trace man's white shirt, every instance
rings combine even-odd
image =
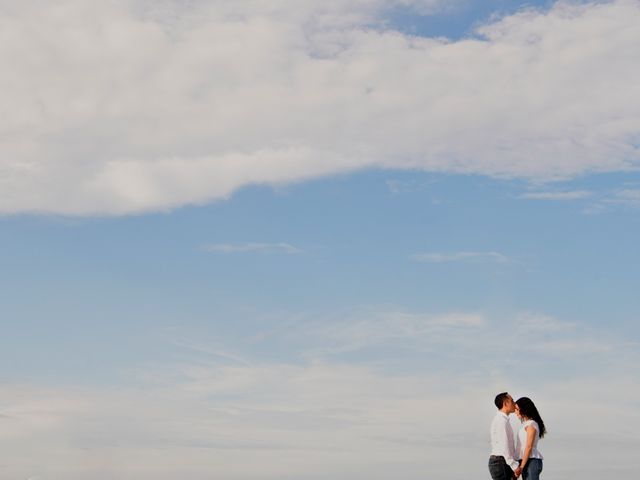
[[[515,471],[519,464],[515,457],[515,450],[514,433],[507,415],[499,410],[491,424],[490,432],[491,438],[491,455],[499,456],[503,456],[507,464]]]

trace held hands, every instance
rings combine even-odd
[[[519,467],[515,470],[514,474],[514,478],[516,479],[520,476],[522,472],[522,468],[520,467]]]

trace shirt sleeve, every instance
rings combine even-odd
[[[505,458],[506,463],[511,467],[514,472],[519,466],[521,464],[514,458]]]

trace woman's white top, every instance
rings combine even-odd
[[[539,436],[540,429],[536,421],[530,419],[524,422],[521,427],[518,433],[516,445],[516,452],[518,456],[518,460],[523,458],[527,442],[527,433],[526,428],[531,425],[535,428],[536,432],[533,442],[532,450],[529,458],[544,459],[541,453],[537,447],[540,435]]]

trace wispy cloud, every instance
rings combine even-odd
[[[640,189],[636,188],[634,184],[630,182],[631,186],[627,185],[619,188],[603,192],[589,205],[582,212],[586,214],[600,214],[616,208],[623,208],[640,209]]]
[[[562,341],[544,341],[532,347],[531,349],[546,353],[563,354],[588,354],[605,353],[610,351],[612,347],[604,343],[593,340],[566,340]]]
[[[538,200],[563,201],[567,201],[587,198],[592,196],[593,192],[585,190],[575,190],[573,191],[550,191],[530,192],[522,194],[517,198],[525,199]]]
[[[418,181],[414,179],[408,180],[393,179],[389,179],[385,182],[389,191],[394,194],[411,193],[423,190],[436,181],[432,179]]]
[[[640,189],[632,189],[629,188],[625,189],[620,189],[614,192],[610,197],[606,199],[606,203],[613,204],[621,205],[634,208],[640,208]]]
[[[417,358],[427,355],[432,365],[439,364],[443,368],[459,365],[473,358],[477,368],[495,368],[505,354],[517,356],[521,352],[544,352],[548,355],[529,360],[542,368],[547,368],[550,359],[561,359],[569,364],[579,364],[584,368],[584,355],[591,354],[597,363],[596,354],[613,353],[619,341],[605,331],[597,331],[579,323],[561,320],[551,316],[534,312],[524,312],[511,318],[493,318],[481,312],[451,312],[438,314],[369,308],[316,317],[309,316],[298,322],[286,321],[275,336],[264,341],[295,358],[303,358],[309,361],[327,361],[340,358],[350,358],[357,353],[358,362],[392,362],[397,365],[412,365]],[[628,351],[629,347],[623,347],[621,351]]]
[[[487,326],[486,318],[480,313],[457,312],[441,315],[396,311],[358,312],[350,316],[332,321],[325,319],[305,325],[298,329],[291,329],[287,334],[295,343],[308,342],[303,339],[314,339],[310,346],[303,354],[307,357],[319,357],[380,347],[392,348],[399,352],[422,348],[426,345],[455,343],[460,338],[468,335],[470,331],[476,331]]]
[[[440,263],[470,261],[490,261],[500,263],[507,263],[510,259],[506,256],[497,252],[484,252],[462,251],[463,252],[447,253],[421,253],[412,255],[411,259],[419,262]]]
[[[452,313],[445,315],[437,316],[431,319],[430,324],[435,326],[454,327],[484,327],[488,324],[485,318],[482,314],[474,313]]]
[[[596,191],[594,190],[575,190],[553,191],[533,191],[520,194],[516,198],[527,200],[558,201],[588,200],[588,204],[583,208],[583,213],[588,214],[595,214],[602,213],[617,207],[640,208],[640,190],[634,182],[626,182],[623,186],[616,188]]]
[[[178,347],[186,350],[213,357],[239,364],[247,366],[251,364],[240,356],[222,349],[200,342],[185,340],[181,340],[169,339],[170,343]]]
[[[550,333],[571,331],[576,329],[577,325],[574,323],[560,321],[553,317],[542,314],[527,312],[529,313],[523,313],[518,316],[514,324],[519,334],[537,334],[543,332]]]
[[[205,251],[210,252],[230,254],[235,253],[276,253],[293,254],[302,253],[302,250],[288,243],[246,243],[242,244],[209,244],[204,246]]]

